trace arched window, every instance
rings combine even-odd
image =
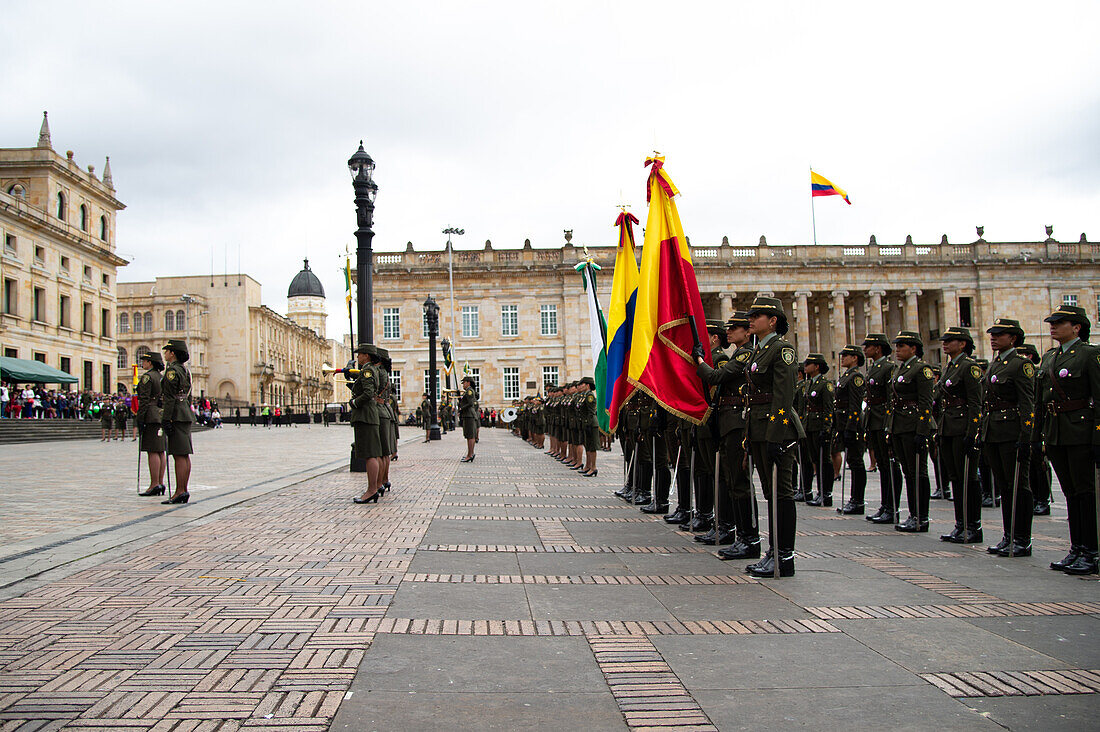
[[[144,331],[148,332],[152,332],[154,330],[153,323],[153,314],[150,312],[146,312],[143,317],[144,325]]]
[[[88,231],[88,209],[86,205],[82,204],[79,209],[80,213],[80,228],[84,231]]]
[[[177,330],[186,330],[186,318],[184,310],[178,310],[176,313],[176,324]]]
[[[137,333],[143,331],[143,321],[141,313],[133,313],[133,332]]]
[[[118,349],[118,358],[117,365],[120,373],[129,366],[128,355],[126,349],[120,346]]]
[[[123,312],[119,313],[119,317],[118,330],[120,334],[129,332],[129,317],[128,313]]]
[[[165,331],[171,331],[175,330],[175,320],[174,311],[168,310],[165,314]]]
[[[66,204],[64,193],[59,192],[57,195],[57,218],[63,221],[65,220]]]
[[[108,239],[108,222],[106,216],[100,216],[100,236],[101,240],[106,242]]]

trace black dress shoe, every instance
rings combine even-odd
[[[1009,544],[1010,540],[1008,536],[1003,536],[1000,542],[996,545],[987,547],[987,552],[995,555],[1000,554],[1002,550],[1006,548]]]
[[[752,576],[760,578],[769,578],[774,577],[774,565],[771,553],[758,563],[747,568],[747,572]],[[795,573],[793,552],[787,551],[781,551],[779,559],[779,577],[792,577]]]
[[[956,542],[957,543],[968,544],[983,543],[983,532],[980,525],[975,527],[969,527],[964,533],[960,541]]]
[[[667,513],[669,507],[668,503],[660,504],[651,503],[640,508],[642,513],[650,514]]]
[[[887,510],[876,517],[869,518],[868,520],[876,524],[894,524],[896,521],[896,515],[892,512]]]
[[[1064,571],[1066,567],[1070,566],[1075,563],[1080,556],[1082,549],[1078,545],[1073,545],[1066,557],[1059,561],[1050,563],[1050,568],[1059,571]]]
[[[718,545],[734,545],[738,540],[736,531],[732,529],[723,529],[718,531],[714,544]]]
[[[880,506],[874,515],[865,516],[866,521],[874,521],[882,516],[887,512],[887,508],[884,506]]]
[[[1094,574],[1098,572],[1098,552],[1083,548],[1076,561],[1064,569],[1065,574],[1080,575]]]
[[[957,524],[949,534],[942,535],[939,537],[941,541],[956,543],[962,543],[961,541],[965,528]]]
[[[1042,501],[1044,502],[1037,502],[1034,507],[1033,514],[1039,516],[1043,516],[1050,515],[1050,506],[1049,502]]]
[[[941,500],[945,497],[941,489],[937,488],[935,492],[930,495],[930,499]]]
[[[183,493],[169,498],[161,503],[166,505],[171,504],[184,504],[188,503],[189,499],[189,492],[185,492]]]
[[[927,533],[929,529],[929,523],[927,520],[919,521],[915,516],[910,516],[904,523],[895,525],[895,530],[908,533]]]
[[[716,529],[712,527],[707,533],[700,535],[693,536],[694,541],[707,545],[714,545],[716,541],[717,535]]]
[[[852,501],[848,501],[843,507],[837,509],[838,513],[845,515],[863,515],[865,510],[865,505],[862,503],[856,503]]]
[[[721,549],[716,552],[716,556],[720,559],[724,560],[745,559],[759,559],[761,555],[761,543],[759,538],[746,542],[739,541],[730,546]]]
[[[706,532],[712,527],[712,523],[709,517],[703,516],[698,516],[690,523],[690,529],[693,533]]]
[[[633,504],[637,506],[642,506],[647,504],[651,502],[652,498],[650,495],[644,494],[636,494],[633,499]]]
[[[166,490],[165,485],[160,485],[150,488],[145,491],[139,492],[138,495],[144,497],[157,496],[164,495]]]
[[[808,500],[812,496],[802,492],[803,491],[798,491],[793,495],[793,500],[797,502],[804,502]]]
[[[994,502],[992,496],[988,494],[983,494],[982,498],[981,506],[984,508],[989,508],[994,507]]]
[[[370,496],[366,498],[356,497],[352,499],[355,504],[365,504],[373,502],[377,503],[380,497],[382,491],[380,489]]]
[[[1030,541],[1025,542],[1018,540],[1014,540],[998,553],[1001,557],[1024,557],[1032,555],[1032,545]]]
[[[688,513],[679,508],[674,512],[663,517],[665,522],[671,524],[683,524],[688,518]]]

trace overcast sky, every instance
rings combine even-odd
[[[899,242],[910,233],[916,242],[972,241],[980,224],[988,240],[1037,241],[1051,223],[1057,239],[1100,238],[1100,2],[797,3],[503,2],[89,2],[5,3],[0,30],[0,147],[34,146],[42,110],[49,110],[54,148],[100,170],[110,154],[118,197],[128,206],[119,219],[118,251],[134,260],[119,272],[123,282],[214,270],[241,268],[264,284],[264,302],[285,313],[285,289],[306,255],[325,284],[331,314],[343,312],[339,253],[354,245],[354,208],[346,161],[362,139],[377,164],[376,250],[442,247],[446,225],[466,228],[458,247],[518,247],[528,237],[536,247],[559,246],[563,229],[574,229],[574,244],[613,244],[616,203],[625,202],[645,221],[644,157],[655,148],[667,156],[666,168],[682,192],[679,213],[692,243],[755,243],[762,233],[774,244],[811,243],[809,166],[849,191],[852,207],[835,198],[816,199],[819,243]]]

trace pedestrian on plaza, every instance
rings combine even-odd
[[[113,405],[111,401],[107,400],[103,400],[98,405],[98,415],[101,427],[101,441],[111,441],[114,439],[113,428],[114,424]]]
[[[354,498],[353,502],[359,504],[378,501],[384,494],[385,489],[380,485],[381,461],[384,452],[380,429],[379,405],[376,399],[379,393],[381,380],[377,361],[377,348],[372,344],[359,344],[355,351],[358,372],[355,379],[350,385],[352,395],[349,401],[354,438],[353,448],[355,457],[365,460],[368,484],[362,495]],[[344,369],[345,378],[352,376],[351,369]]]
[[[187,503],[189,499],[188,487],[192,464],[191,457],[193,451],[191,432],[194,417],[189,406],[191,394],[191,375],[184,365],[190,359],[187,345],[184,339],[169,339],[162,350],[166,368],[162,384],[162,407],[161,424],[167,443],[167,453],[173,457],[176,480],[173,495],[161,503],[168,504]]]
[[[141,365],[146,371],[139,379],[136,389],[138,409],[135,415],[135,420],[140,439],[138,450],[146,453],[150,480],[149,487],[137,495],[144,496],[159,496],[165,494],[164,475],[166,468],[165,441],[162,431],[161,386],[164,364],[161,355],[152,352],[142,353],[140,360]]]
[[[117,398],[115,402],[113,410],[114,426],[118,433],[117,439],[121,441],[125,440],[127,423],[130,410],[125,401],[121,398]]]
[[[8,417],[8,410],[10,402],[10,397],[8,388],[6,384],[0,384],[0,419]]]
[[[462,378],[463,391],[459,403],[463,434],[467,444],[467,453],[460,462],[473,462],[475,446],[478,434],[478,403],[473,378],[468,375]]]

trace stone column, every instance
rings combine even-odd
[[[957,291],[953,289],[945,289],[941,291],[940,303],[941,301],[941,310],[940,314],[941,322],[941,332],[947,328],[960,325]]]
[[[731,292],[719,292],[721,320],[727,321],[734,315],[734,298],[737,293]]]
[[[804,358],[810,349],[810,329],[809,325],[811,314],[809,310],[808,299],[813,293],[809,291],[800,290],[795,292],[797,314],[796,327],[796,339],[795,346],[800,358]]]
[[[831,352],[837,352],[847,344],[847,317],[845,299],[850,293],[845,290],[835,290],[830,293],[833,299],[832,306],[832,335]]]
[[[919,289],[913,288],[905,290],[905,295],[906,299],[904,321],[906,330],[914,331],[920,333],[918,310],[918,296],[923,292]]]
[[[869,332],[876,333],[885,333],[883,321],[882,303],[882,299],[886,294],[885,290],[881,289],[873,289],[868,291],[870,320],[869,321]]]

